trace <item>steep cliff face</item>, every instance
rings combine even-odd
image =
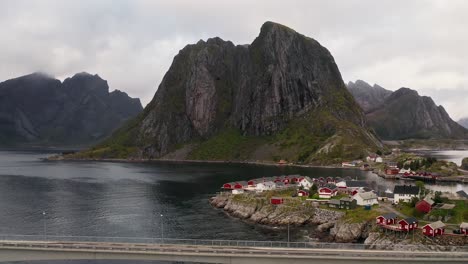
[[[139,100],[130,98],[124,93],[117,91],[110,93],[107,82],[96,75],[81,73],[66,79],[63,83],[49,76],[39,73],[35,73],[0,83],[0,144],[23,144],[27,143],[42,144],[87,144],[95,142],[107,136],[129,118],[136,116],[142,109]]]
[[[364,114],[347,90],[331,54],[316,41],[276,23],[268,22],[262,26],[259,36],[249,45],[236,46],[231,42],[215,38],[187,46],[179,52],[162,81],[152,101],[138,118],[118,131],[111,139],[90,151],[98,151],[99,155],[127,157],[160,158],[188,144],[192,148],[184,158],[203,159],[258,159],[271,160],[275,157],[293,160],[309,161],[325,156],[357,156],[365,152],[366,148],[373,149],[380,147],[380,143],[366,127]]]
[[[390,95],[380,107],[367,114],[369,122],[379,136],[385,139],[431,138],[449,138],[460,139],[468,137],[468,130],[452,120],[445,110],[442,106],[437,106],[430,97],[420,96],[416,91],[406,88],[401,88]]]
[[[384,88],[376,84],[372,86],[364,81],[360,80],[355,81],[357,82],[350,82],[346,85],[348,89],[354,97],[359,105],[361,106],[365,113],[374,110],[382,104],[385,100],[387,98],[392,94],[392,91],[384,89]]]

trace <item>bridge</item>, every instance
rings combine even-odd
[[[403,263],[468,263],[468,247],[449,247],[450,252],[438,252],[378,250],[368,248],[362,244],[351,244],[300,242],[256,241],[209,240],[143,238],[89,237],[55,236],[48,236],[46,241],[43,237],[35,236],[0,236],[0,262],[48,260],[112,260],[116,259],[135,260],[156,260],[163,261],[242,264],[255,262],[257,264],[293,263],[302,264],[316,261],[320,263]]]

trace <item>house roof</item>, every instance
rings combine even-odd
[[[339,200],[341,201],[352,202],[354,199],[348,197],[344,197]]]
[[[321,187],[322,188],[328,188],[332,190],[336,189],[336,185],[332,184],[326,184]]]
[[[394,188],[394,194],[410,194],[415,195],[419,194],[419,187],[411,185],[396,185]]]
[[[463,222],[460,224],[460,228],[462,228],[467,229],[468,227],[468,222]]]
[[[377,199],[377,195],[373,192],[358,192],[357,195],[359,195],[363,200],[376,199]]]
[[[465,191],[461,190],[456,192],[460,197],[468,198],[468,195]]]
[[[247,181],[239,181],[234,184],[248,185]]]
[[[329,200],[327,203],[329,204],[340,205],[340,201],[335,199],[331,199],[333,200]]]
[[[427,202],[428,204],[432,206],[435,202],[434,202],[430,196],[428,196],[430,195],[426,196],[423,200]]]
[[[428,224],[432,229],[436,229],[445,227],[446,226],[443,222],[439,221],[438,221]]]
[[[403,219],[403,220],[410,224],[412,223],[416,223],[419,221],[414,217],[410,217]]]
[[[384,217],[386,219],[393,219],[399,217],[394,213],[388,213],[381,216]]]
[[[346,181],[346,186],[349,187],[367,187],[369,186],[367,182],[363,181]]]
[[[452,209],[455,207],[455,204],[438,204],[437,209],[451,210]]]

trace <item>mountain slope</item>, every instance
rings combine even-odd
[[[468,118],[463,118],[459,120],[458,123],[464,127],[468,129]]]
[[[259,35],[251,45],[236,46],[231,42],[216,38],[188,45],[179,52],[162,81],[152,101],[139,116],[120,129],[108,140],[85,153],[80,153],[81,157],[162,158],[237,160],[268,160],[285,159],[303,162],[327,162],[361,156],[370,149],[374,151],[382,145],[366,127],[364,114],[344,85],[339,71],[330,52],[314,40],[276,23],[266,22],[262,27]]]
[[[426,96],[420,96],[416,91],[406,88],[402,88],[392,93],[378,108],[367,114],[369,125],[374,128],[377,134],[384,139],[435,138],[446,138],[459,139],[468,137],[468,130],[452,120],[442,106],[437,106],[431,98]]]
[[[384,88],[376,84],[372,86],[365,82],[361,80],[357,80],[356,82],[350,82],[346,85],[348,89],[354,97],[359,105],[360,105],[365,112],[371,111],[382,104],[388,96],[392,95],[392,91],[384,89]]]
[[[133,99],[123,92],[117,91],[110,92],[107,82],[96,75],[81,73],[67,79],[62,83],[58,80],[41,73],[34,73],[0,83],[0,144],[56,144],[60,145],[71,144],[89,144],[103,139],[128,119],[134,117],[143,109],[138,99]]]

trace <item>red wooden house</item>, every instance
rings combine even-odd
[[[321,198],[328,199],[337,194],[337,189],[335,185],[328,185],[326,186],[320,187],[318,190],[319,198]]]
[[[417,202],[415,206],[416,210],[420,211],[418,212],[428,213],[431,211],[433,204],[434,206],[434,202],[431,198],[427,197],[422,200]]]
[[[232,183],[225,183],[222,188],[225,189],[229,190],[234,189],[234,187],[235,183],[231,182]]]
[[[376,218],[376,222],[377,224],[386,225],[391,225],[396,224],[398,216],[394,213],[386,213],[388,214],[381,215],[377,217]]]
[[[303,197],[308,197],[309,196],[309,192],[303,190],[299,190],[298,192],[298,196]]]
[[[235,183],[233,188],[236,189],[243,189],[248,187],[248,183],[245,181],[239,181],[241,182],[237,182]]]
[[[399,169],[397,168],[387,168],[386,170],[386,174],[389,175],[397,175],[399,173]]]
[[[272,203],[270,204],[277,205],[282,204],[284,203],[284,199],[281,197],[271,197],[270,201]]]
[[[418,225],[418,221],[417,219],[413,217],[408,217],[410,218],[401,219],[403,220],[398,221],[399,227],[400,230],[405,231],[410,231],[414,229],[417,229]]]
[[[424,235],[433,237],[437,235],[443,235],[445,231],[445,225],[443,222],[439,221],[433,223],[427,224],[426,225],[422,227],[423,233]]]

